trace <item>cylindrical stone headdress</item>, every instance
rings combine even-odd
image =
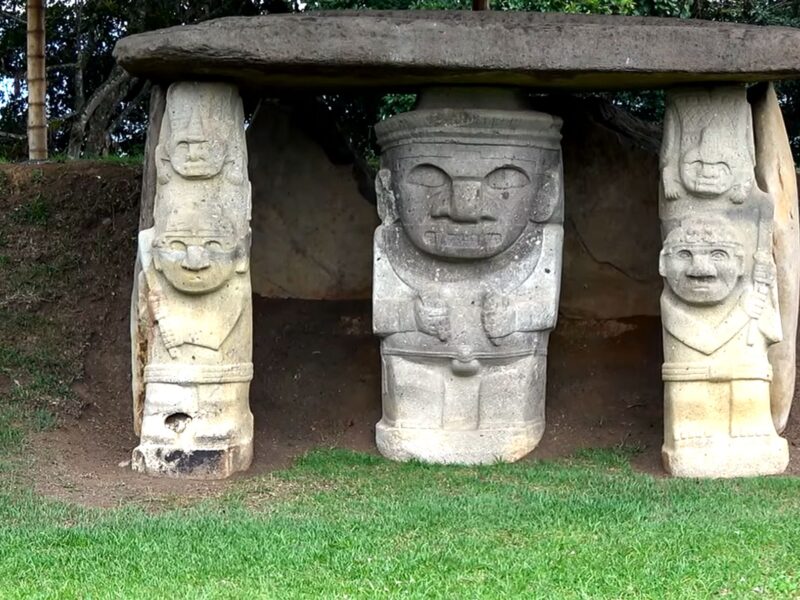
[[[377,124],[375,128],[378,143],[384,153],[405,144],[446,143],[530,147],[559,150],[561,119],[551,115],[526,109],[523,99],[513,90],[479,89],[431,89],[424,93],[416,110],[396,115]]]

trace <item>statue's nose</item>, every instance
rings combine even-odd
[[[449,210],[449,216],[453,221],[474,223],[480,221],[480,205],[481,183],[474,181],[459,181],[457,180],[453,182],[453,193],[451,199]]]
[[[201,150],[201,143],[193,142],[188,143],[188,156],[189,160],[196,160],[200,158],[202,153]]]
[[[701,254],[694,254],[691,265],[687,272],[688,275],[692,277],[709,277],[716,276],[716,269],[709,256]]]
[[[701,175],[704,177],[716,177],[717,173],[716,165],[709,163],[705,162],[702,164]]]
[[[208,268],[210,265],[208,254],[203,246],[187,246],[185,259],[183,260],[182,265],[184,268],[195,271],[199,271]]]

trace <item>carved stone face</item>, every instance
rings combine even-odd
[[[684,152],[681,158],[680,169],[681,180],[688,191],[702,197],[717,197],[729,191],[737,184],[747,184],[745,174],[753,169],[753,165],[748,163],[743,150],[746,141],[738,139],[728,131],[721,131],[722,124],[714,120],[701,131],[698,142]]]
[[[239,268],[245,252],[243,245],[237,241],[232,225],[227,219],[197,219],[195,223],[191,223],[191,214],[166,225],[164,231],[154,240],[154,266],[177,290],[190,294],[199,294],[212,292],[223,286]]]
[[[475,146],[452,144],[420,144],[402,153],[391,161],[393,187],[397,201],[398,215],[408,236],[417,247],[430,254],[452,259],[487,258],[496,255],[510,247],[524,231],[532,213],[536,187],[537,149]]]
[[[733,176],[730,166],[725,162],[721,161],[713,162],[707,162],[701,158],[698,151],[693,150],[685,154],[681,166],[681,179],[688,190],[700,196],[707,197],[719,196],[730,190],[734,183]]]
[[[693,242],[684,239],[668,246],[662,251],[661,262],[661,271],[669,286],[677,296],[692,305],[712,305],[720,303],[730,296],[744,272],[742,252],[741,246],[734,242],[726,243],[707,243],[703,241]]]
[[[170,162],[175,171],[183,177],[189,179],[205,179],[213,177],[220,173],[225,161],[227,148],[225,142],[211,134],[203,136],[192,134],[183,134],[179,131],[174,133],[171,139],[170,156]]]
[[[731,189],[736,182],[734,174],[730,164],[718,157],[712,157],[704,156],[700,149],[692,149],[684,154],[681,164],[681,179],[687,190],[702,197],[714,197],[725,193]]]

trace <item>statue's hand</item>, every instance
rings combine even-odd
[[[170,318],[165,314],[162,308],[161,295],[151,289],[148,294],[148,301],[155,323],[158,327],[162,341],[168,350],[176,347],[180,345],[180,341],[175,334],[175,329]]]
[[[441,341],[446,341],[450,338],[451,330],[450,326],[449,309],[445,300],[439,296],[425,295],[420,295],[415,299],[414,306],[414,312],[416,324],[419,331],[436,337]]]
[[[776,267],[771,257],[762,252],[756,252],[753,274],[753,279],[756,284],[764,284],[768,286],[774,285],[777,276],[776,273]]]
[[[747,198],[752,188],[752,184],[749,182],[745,182],[741,183],[738,183],[732,186],[730,192],[729,199],[735,204],[740,204],[744,202]]]
[[[484,330],[489,338],[493,339],[505,337],[513,333],[517,330],[516,317],[516,313],[508,297],[488,291],[483,297],[482,314],[482,322]]]
[[[683,187],[680,181],[676,178],[671,176],[666,172],[662,177],[665,200],[675,200],[679,198]]]
[[[767,293],[751,288],[745,293],[742,304],[742,307],[746,314],[752,319],[760,319],[767,304]]]

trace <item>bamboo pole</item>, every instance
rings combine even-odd
[[[46,94],[45,63],[45,0],[27,0],[27,74],[28,96],[28,136],[29,160],[48,160],[47,137]]]

